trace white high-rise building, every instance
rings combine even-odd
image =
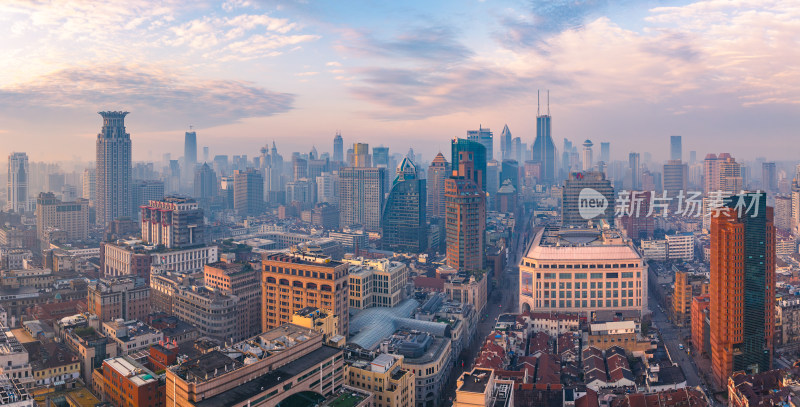
[[[582,171],[588,171],[592,170],[593,162],[593,149],[592,151],[593,143],[588,139],[583,143],[582,158]]]
[[[334,171],[333,173],[328,172],[324,172],[320,175],[316,177],[317,195],[317,201],[329,203],[334,205],[338,205],[338,172]]]
[[[82,178],[82,198],[86,199],[92,202],[95,200],[96,188],[96,172],[94,168],[88,168],[84,170]]]
[[[131,144],[130,135],[125,131],[124,119],[128,112],[116,111],[98,112],[103,118],[103,127],[97,138],[96,147],[96,193],[95,200],[97,224],[104,226],[115,219],[123,217],[130,217],[132,208],[131,170]]]
[[[8,172],[7,195],[7,200],[6,211],[23,212],[30,210],[29,199],[28,181],[29,175],[29,166],[27,153],[22,152],[12,152],[8,158]]]

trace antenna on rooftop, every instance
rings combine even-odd
[[[537,88],[537,116],[541,115],[540,114],[540,92]]]

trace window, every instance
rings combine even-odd
[[[574,276],[575,279],[585,279],[587,278],[587,274],[585,273],[575,273]]]
[[[603,274],[601,273],[591,273],[590,276],[591,279],[601,279],[603,278]]]
[[[570,273],[559,273],[559,279],[570,279],[572,278],[572,274]]]
[[[624,272],[622,273],[621,274],[622,278],[633,278],[633,272]]]
[[[619,277],[619,273],[613,272],[609,272],[611,273],[606,273],[606,278],[611,279],[615,279]]]

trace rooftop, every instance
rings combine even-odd
[[[602,231],[597,229],[571,228],[563,228],[551,226],[539,231],[526,257],[539,260],[639,260],[642,258],[629,243],[624,241],[617,231],[611,230]]]
[[[485,394],[489,380],[493,373],[492,370],[486,369],[479,369],[475,368],[470,374],[466,372],[462,374],[462,378],[463,382],[457,391],[460,391]]]
[[[131,383],[138,387],[158,381],[158,376],[148,369],[129,358],[124,356],[104,360],[104,363],[121,375],[129,379]]]
[[[324,345],[323,346],[307,354],[302,357],[232,389],[197,403],[197,407],[224,407],[237,404],[254,397],[277,385],[290,380],[295,376],[332,357],[342,350]],[[225,362],[223,358],[228,359],[227,363],[231,363],[229,358],[217,350],[208,354],[215,354],[214,359],[220,362]]]

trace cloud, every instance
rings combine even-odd
[[[333,61],[326,63],[326,66],[331,67],[340,67],[343,65],[339,62]]]
[[[382,39],[370,33],[354,30],[349,30],[344,33],[342,40],[337,48],[342,51],[366,57],[408,58],[416,60],[432,60],[456,62],[463,60],[473,55],[473,51],[457,40],[457,33],[452,29],[445,26],[432,26],[413,29],[399,34],[389,39]]]
[[[61,70],[26,83],[0,87],[0,106],[4,111],[79,110],[125,109],[149,118],[148,124],[155,126],[167,123],[175,125],[189,122],[204,126],[232,123],[244,118],[269,116],[290,111],[295,97],[290,94],[273,92],[247,82],[226,80],[212,80],[195,78],[150,67],[129,67],[105,66],[89,68],[76,68]]]

